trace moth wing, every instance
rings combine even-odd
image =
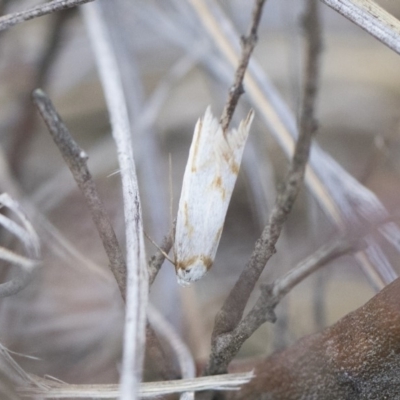
[[[177,268],[184,268],[193,263],[196,259],[201,258],[208,268],[212,265],[220,239],[227,210],[239,170],[245,143],[247,139],[254,112],[250,111],[246,119],[242,121],[237,130],[232,130],[225,137],[217,119],[212,116],[210,107],[208,107],[203,118],[197,122],[184,175],[182,189],[178,211],[175,240],[175,252]]]

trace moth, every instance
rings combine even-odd
[[[254,115],[254,110],[250,111],[246,118],[240,123],[239,127],[224,134],[218,121],[212,114],[209,106],[204,116],[197,121],[184,174],[176,224],[174,249],[176,274],[179,284],[185,286],[200,279],[212,266],[221,236],[227,210],[238,174],[245,144]]]

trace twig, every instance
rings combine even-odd
[[[98,4],[94,3],[82,9],[91,42],[95,55],[100,77],[111,119],[112,133],[116,144],[121,174],[124,206],[127,254],[126,259],[128,272],[123,357],[121,375],[121,400],[132,400],[137,398],[142,372],[145,342],[146,312],[148,297],[148,273],[144,243],[141,208],[136,171],[131,140],[131,135],[127,107],[118,66],[113,50],[109,35]]]
[[[223,353],[233,357],[246,339],[250,337],[261,325],[267,321],[273,322],[275,319],[274,309],[286,294],[288,294],[294,287],[320,268],[341,256],[361,251],[368,246],[370,241],[368,236],[375,230],[379,229],[383,225],[387,223],[387,218],[375,224],[368,226],[356,233],[343,236],[323,246],[310,256],[300,263],[281,278],[277,279],[273,284],[261,286],[261,293],[256,303],[252,309],[233,331],[219,337],[220,346],[228,346]]]
[[[268,321],[275,322],[276,318],[274,310],[283,297],[298,284],[318,269],[335,259],[343,255],[358,251],[367,244],[366,242],[358,240],[352,240],[347,236],[338,239],[333,242],[323,246],[313,254],[290,271],[284,276],[272,284],[262,285],[261,289],[261,293],[255,305],[233,330],[216,338],[219,358],[215,362],[214,368],[225,368],[237,353],[244,342],[264,323]]]
[[[310,158],[305,179],[308,188],[316,199],[325,213],[338,229],[342,230],[358,225],[366,220],[379,219],[389,214],[375,194],[361,184],[343,169],[329,154],[324,151],[315,143]],[[298,134],[295,117],[267,76],[259,64],[253,59],[248,68],[248,72],[244,79],[246,89],[253,104],[277,141],[288,157],[293,154],[294,144]],[[204,0],[189,0],[202,23],[209,33],[213,42],[232,66],[237,66],[239,45],[237,41],[238,34],[232,27],[229,20],[217,3]],[[379,257],[376,262],[370,261],[372,249],[368,248],[365,253],[360,251],[355,256],[372,287],[379,290],[396,278],[397,273],[387,261]],[[400,229],[394,229],[387,233],[384,226],[381,233],[389,240],[398,243],[400,236]],[[207,67],[212,68],[213,64],[207,59],[205,63]],[[186,51],[191,51],[187,46]]]
[[[400,21],[391,14],[378,5],[375,1],[371,0],[320,0],[324,3],[335,10],[366,31],[386,45],[400,55]]]
[[[236,68],[234,84],[231,89],[230,88],[228,99],[221,116],[220,122],[223,132],[226,133],[239,99],[242,94],[244,93],[243,82],[244,77],[250,58],[258,39],[257,32],[259,24],[261,19],[263,7],[265,0],[256,0],[252,14],[252,22],[247,36],[242,36],[242,52],[237,69]]]
[[[209,363],[206,369],[206,374],[215,374],[225,370],[234,354],[226,354],[226,343],[222,348],[218,340],[219,336],[232,331],[237,327],[243,315],[244,310],[251,293],[266,264],[276,251],[275,246],[302,184],[313,135],[316,129],[316,123],[314,119],[314,106],[317,92],[318,78],[319,74],[318,63],[321,46],[319,18],[316,0],[310,0],[304,23],[308,43],[306,69],[306,74],[302,105],[299,136],[285,185],[278,196],[266,227],[257,242],[252,255],[246,266],[217,316],[215,322],[212,342],[212,352]],[[232,347],[237,348],[233,343]]]
[[[298,284],[322,266],[343,255],[360,250],[366,247],[366,243],[358,237],[353,239],[346,235],[328,244],[324,245],[313,254],[300,263],[293,269],[273,284],[272,296],[279,302],[286,294]]]
[[[151,257],[148,263],[149,277],[149,286],[152,285],[160,269],[165,260],[165,255],[163,253],[168,254],[172,247],[174,239],[173,240],[174,235],[175,223],[171,230],[164,238],[159,250]]]
[[[111,269],[117,282],[122,297],[125,301],[126,285],[126,266],[123,254],[120,248],[118,241],[111,223],[100,199],[94,182],[87,166],[87,161],[88,157],[75,141],[48,97],[41,89],[36,89],[32,95],[34,104],[35,104],[44,120],[55,143],[59,149],[86,201],[108,257]]]
[[[21,115],[13,131],[11,145],[7,153],[11,168],[15,175],[19,176],[22,168],[26,150],[30,143],[35,130],[36,122],[36,113],[31,101],[30,93],[33,88],[42,88],[46,86],[49,77],[49,73],[59,52],[62,48],[61,44],[65,27],[67,22],[72,15],[74,10],[70,9],[63,12],[55,13],[50,23],[49,31],[46,36],[46,43],[39,56],[35,66],[33,68],[33,75],[28,84],[28,89],[20,101]]]
[[[373,231],[378,229],[383,225],[387,223],[387,218],[375,224],[368,226],[356,233],[343,236],[323,246],[310,256],[301,262],[281,278],[277,279],[274,283],[261,286],[261,293],[255,305],[250,311],[231,332],[221,335],[216,339],[220,348],[220,354],[222,354],[222,358],[219,362],[227,365],[237,352],[245,341],[264,323],[268,321],[274,322],[276,318],[274,311],[276,307],[285,295],[289,293],[294,287],[320,268],[340,257],[347,254],[350,254],[364,250],[369,244],[369,236]]]
[[[0,17],[0,31],[5,30],[19,23],[55,12],[68,9],[77,6],[93,1],[94,0],[54,0],[33,7],[27,10],[22,11],[13,13]]]

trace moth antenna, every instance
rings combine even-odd
[[[175,261],[173,261],[163,249],[159,247],[151,237],[145,232],[144,233],[144,234],[149,241],[157,248],[170,263],[175,266]]]
[[[172,233],[172,238],[174,244],[175,235],[175,231],[173,217],[173,195],[172,174],[172,157],[170,152],[169,155],[169,181],[170,201],[170,221],[172,228],[173,226]],[[176,258],[175,245],[173,244],[172,249],[174,258],[176,261]]]

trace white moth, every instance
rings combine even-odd
[[[174,250],[175,258],[175,265],[178,283],[184,286],[200,279],[212,266],[220,239],[227,210],[238,174],[244,148],[254,115],[252,110],[240,124],[238,129],[231,130],[224,135],[221,126],[208,107],[203,118],[199,119],[196,125],[183,180],[182,190],[179,205],[176,226]]]

